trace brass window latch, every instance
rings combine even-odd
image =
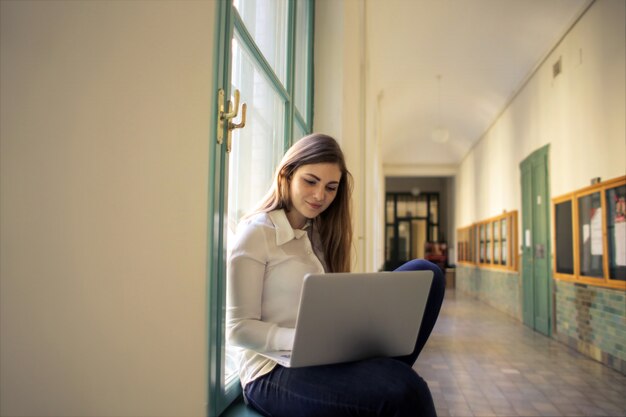
[[[234,98],[234,103],[229,100],[228,103],[228,112],[225,111],[225,94],[223,89],[218,90],[218,115],[217,138],[217,142],[220,146],[223,142],[223,137],[224,123],[227,122],[227,132],[226,151],[230,152],[232,145],[232,131],[235,129],[245,128],[246,120],[247,103],[243,103],[241,107],[241,120],[238,124],[231,121],[238,116],[239,111],[240,91],[236,89],[233,94]]]

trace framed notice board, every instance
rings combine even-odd
[[[518,212],[514,210],[491,218],[480,221],[471,225],[457,229],[458,262],[462,264],[471,264],[486,268],[502,269],[516,271],[518,267],[518,259],[516,251],[517,245],[517,220]]]
[[[555,253],[553,270],[555,278],[606,287],[626,289],[626,176],[596,184],[553,199]]]

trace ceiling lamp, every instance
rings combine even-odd
[[[431,138],[434,142],[439,143],[446,143],[449,139],[449,133],[448,129],[447,129],[442,126],[441,99],[441,75],[437,75],[438,85],[438,125],[431,133]]]

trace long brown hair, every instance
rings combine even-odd
[[[314,226],[319,232],[326,262],[329,272],[350,272],[350,258],[352,239],[352,229],[350,201],[352,190],[352,177],[346,166],[344,155],[339,145],[334,138],[323,134],[315,133],[304,137],[298,141],[287,151],[276,169],[272,186],[254,212],[268,212],[279,209],[283,209],[288,212],[292,207],[289,190],[290,181],[295,171],[303,165],[323,163],[334,163],[338,165],[342,174],[335,199],[326,210],[319,215],[314,221]]]

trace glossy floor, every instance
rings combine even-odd
[[[418,359],[414,369],[429,383],[439,417],[457,416],[626,416],[626,376],[580,354],[567,346],[533,331],[516,320],[483,303],[453,290],[447,293],[439,320],[424,350]]]

